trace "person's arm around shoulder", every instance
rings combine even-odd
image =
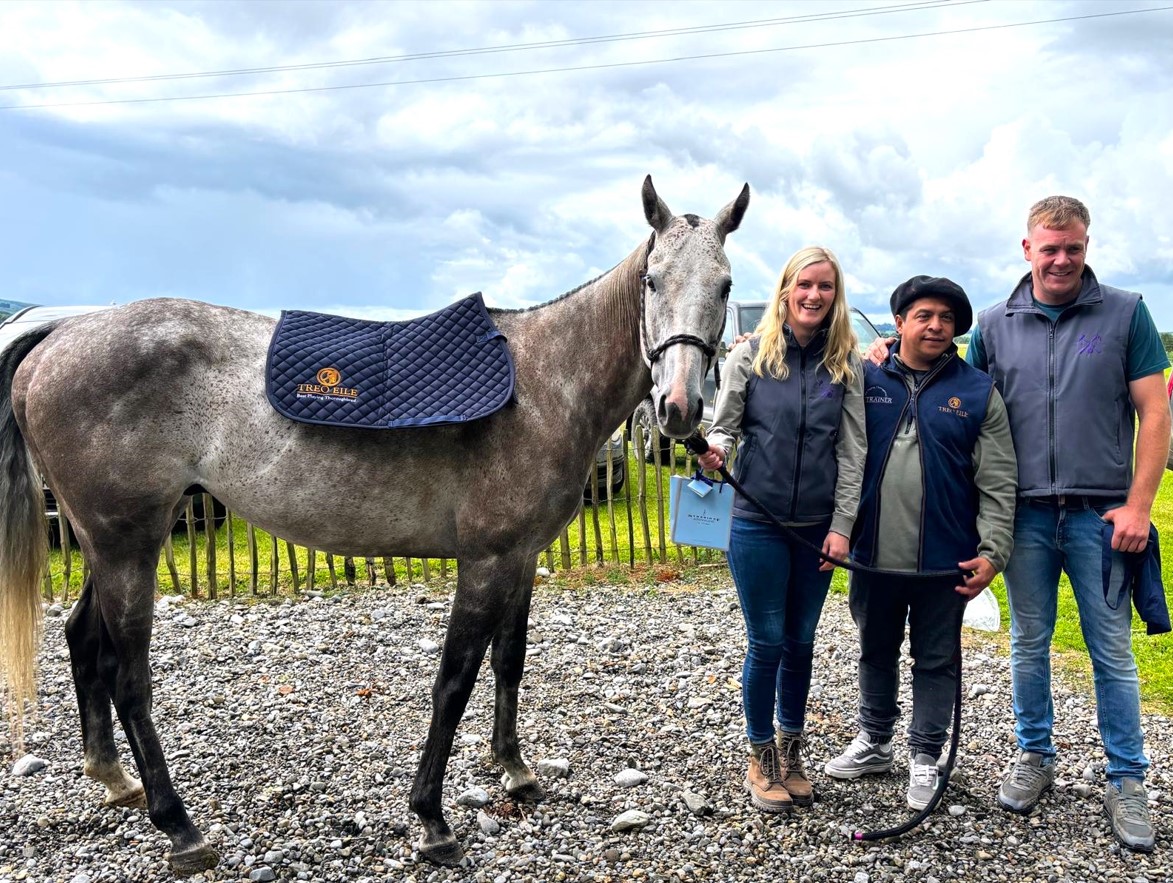
[[[1162,371],[1128,382],[1129,394],[1138,416],[1139,425],[1135,451],[1135,468],[1132,484],[1125,504],[1104,514],[1104,520],[1114,524],[1112,548],[1126,552],[1139,552],[1144,550],[1148,541],[1151,510],[1168,458],[1171,428],[1171,418]]]
[[[1008,416],[1004,402],[996,388],[991,388],[990,397],[974,452],[975,485],[978,492],[978,508],[977,525],[979,544],[977,557],[959,563],[959,568],[971,574],[956,590],[969,600],[981,592],[1005,566],[1013,549],[1013,535],[1017,488],[1017,465]]]
[[[717,470],[723,465],[740,433],[753,357],[752,346],[748,343],[742,343],[734,346],[729,352],[725,360],[721,387],[717,396],[713,420],[706,435],[710,450],[698,457],[698,464],[705,470]]]
[[[850,539],[860,500],[867,447],[864,400],[864,365],[858,357],[852,356],[851,363],[853,378],[845,384],[838,438],[836,443],[837,473],[834,501],[834,512],[829,532],[823,544],[823,553],[843,561],[848,557]],[[824,560],[819,570],[831,570],[835,566]]]
[[[877,366],[882,365],[888,357],[891,348],[898,338],[894,336],[888,337],[881,336],[876,338],[869,346],[864,355],[864,359]]]

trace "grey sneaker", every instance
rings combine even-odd
[[[998,794],[998,802],[1003,808],[1016,813],[1027,814],[1036,806],[1042,795],[1052,788],[1054,777],[1054,764],[1045,764],[1042,755],[1024,750],[1010,768],[1002,782]]]
[[[1123,845],[1130,849],[1143,852],[1150,852],[1154,849],[1155,837],[1150,821],[1146,790],[1141,780],[1133,778],[1126,777],[1121,780],[1121,785],[1119,789],[1109,782],[1104,797],[1104,805],[1108,815],[1113,832]]]
[[[825,774],[838,779],[854,779],[866,774],[878,774],[890,772],[892,766],[892,750],[890,742],[880,743],[873,742],[866,732],[860,732],[841,755],[826,763],[824,768]]]
[[[929,804],[936,792],[939,780],[937,761],[927,754],[918,753],[910,756],[909,763],[909,786],[907,792],[907,802],[909,807],[914,810],[922,810]]]

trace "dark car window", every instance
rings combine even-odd
[[[759,323],[765,310],[766,304],[757,304],[750,306],[740,306],[739,324],[741,333],[746,333],[753,332]]]

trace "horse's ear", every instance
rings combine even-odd
[[[729,234],[738,229],[749,203],[751,193],[747,182],[737,198],[721,210],[714,220],[721,233],[723,239]]]
[[[663,232],[674,217],[671,211],[662,200],[657,196],[650,174],[645,179],[642,189],[642,199],[646,218],[650,226],[658,232]]]

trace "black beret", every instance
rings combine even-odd
[[[914,301],[924,298],[936,298],[950,303],[953,308],[955,323],[954,336],[960,336],[969,331],[973,320],[972,308],[965,292],[960,286],[948,278],[921,275],[913,277],[902,283],[892,292],[890,303],[893,316],[904,313]]]

